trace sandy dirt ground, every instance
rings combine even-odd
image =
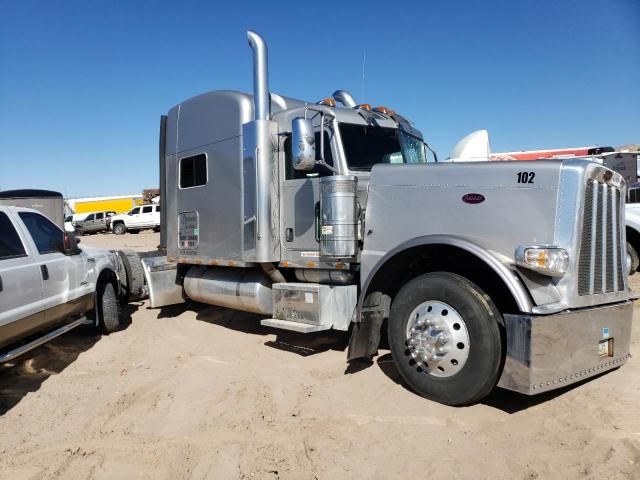
[[[359,479],[420,478],[519,479],[582,478],[599,479],[640,478],[640,363],[635,356],[622,368],[577,386],[536,397],[527,397],[499,389],[483,403],[466,408],[451,408],[419,398],[403,385],[387,351],[382,351],[370,368],[347,370],[346,355],[347,335],[336,332],[311,335],[283,333],[259,326],[256,316],[208,306],[180,306],[156,310],[137,302],[123,312],[132,321],[125,330],[102,338],[88,328],[75,331],[0,369],[0,477],[14,479],[64,478],[75,479]],[[144,232],[137,235],[82,237],[84,243],[115,248],[152,249],[158,242],[158,235]],[[638,306],[636,311],[631,353],[639,353]],[[640,274],[632,282],[640,289]]]

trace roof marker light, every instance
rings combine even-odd
[[[325,105],[333,107],[337,106],[336,105],[336,103],[334,99],[332,98],[326,98],[316,103],[320,105]]]

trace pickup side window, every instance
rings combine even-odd
[[[64,233],[51,221],[42,215],[31,212],[20,212],[19,215],[33,239],[40,254],[59,252],[64,240]]]
[[[0,212],[0,261],[2,260],[26,256],[26,252],[15,228],[9,218],[4,212]]]
[[[208,180],[207,171],[207,156],[204,154],[197,155],[180,159],[180,188],[182,189],[206,185]]]
[[[142,213],[152,213],[153,209],[153,206],[146,206],[142,208]]]
[[[95,218],[97,219],[95,220],[100,220],[104,218],[104,213],[97,213]]]
[[[161,209],[160,205],[157,205],[156,207],[156,211],[159,212],[161,211]]]
[[[94,214],[91,214],[87,216],[84,220],[85,221],[93,221],[94,219]]]
[[[140,213],[140,208],[134,208],[130,213],[130,215],[136,215]]]

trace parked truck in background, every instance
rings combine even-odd
[[[161,206],[158,204],[144,205],[136,207],[126,214],[115,215],[110,217],[109,226],[110,230],[117,235],[121,235],[127,232],[134,233],[138,233],[142,230],[147,229],[159,230],[161,218],[160,219]]]
[[[160,171],[162,200],[161,249],[156,256],[142,259],[152,308],[190,300],[262,314],[262,325],[306,334],[330,329],[352,331],[347,360],[369,359],[376,355],[382,331],[386,329],[394,362],[408,385],[422,396],[450,405],[473,404],[497,386],[531,395],[568,385],[622,365],[628,359],[633,305],[626,274],[624,216],[625,183],[622,177],[604,166],[582,160],[466,163],[428,163],[429,150],[420,131],[408,120],[388,108],[357,104],[346,91],[336,91],[333,97],[314,104],[269,92],[266,45],[259,34],[247,33],[254,57],[254,95],[231,91],[213,91],[182,102],[161,118]]]
[[[119,302],[118,256],[110,251],[93,247],[78,246],[73,233],[66,232],[37,210],[13,206],[0,206],[0,363],[11,361],[20,355],[78,326],[89,323],[108,333],[120,329]]]

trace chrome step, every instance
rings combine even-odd
[[[10,361],[21,355],[46,343],[81,325],[94,323],[93,321],[89,320],[84,316],[47,333],[44,335],[30,342],[7,352],[0,353],[0,364]]]
[[[331,329],[331,325],[316,325],[297,322],[285,320],[277,319],[264,319],[259,323],[263,326],[293,331],[301,333],[309,333],[328,330]]]

